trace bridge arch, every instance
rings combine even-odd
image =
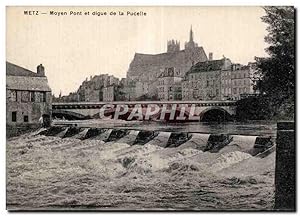
[[[215,106],[217,107],[209,107],[203,110],[200,114],[200,121],[203,122],[222,122],[231,120],[232,118],[231,114],[225,109],[221,107]]]

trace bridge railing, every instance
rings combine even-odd
[[[54,107],[59,106],[65,106],[80,105],[84,106],[95,105],[104,105],[109,104],[116,105],[125,104],[129,105],[142,104],[185,104],[199,104],[208,105],[224,104],[234,106],[236,105],[236,101],[114,101],[112,102],[60,102],[52,103],[53,108]]]

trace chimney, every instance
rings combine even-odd
[[[45,70],[43,65],[41,64],[37,66],[37,74],[41,76],[45,76]]]
[[[212,61],[213,59],[213,53],[211,51],[209,54],[209,61]]]

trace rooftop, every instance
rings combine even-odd
[[[42,75],[38,74],[27,69],[14,64],[6,61],[6,75],[9,76],[18,76],[35,77],[43,77]]]
[[[219,59],[221,60],[216,60],[201,62],[199,62],[193,66],[191,68],[188,73],[193,73],[204,72],[215,71],[222,70],[223,67],[225,62],[225,59]]]
[[[50,86],[49,88],[47,77],[33,72],[29,70],[11,63],[7,62],[6,63],[6,88],[8,89],[15,90],[19,90],[40,91],[51,91]]]

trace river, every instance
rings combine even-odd
[[[82,140],[75,138],[62,138],[55,136],[47,136],[30,133],[7,139],[7,208],[13,210],[68,210],[72,209],[93,210],[255,210],[272,210],[274,202],[274,186],[275,152],[263,158],[251,156],[246,150],[253,147],[254,141],[251,135],[275,135],[276,126],[273,122],[232,123],[217,125],[200,123],[168,124],[153,122],[116,122],[83,121],[70,123],[86,127],[90,126],[130,128],[136,131],[142,129],[164,131],[156,138],[143,145],[134,145],[128,144],[135,133],[114,142],[105,142],[101,140],[90,139]],[[226,133],[247,135],[234,138],[234,144],[225,147],[217,153],[204,152],[195,147],[207,143],[207,133],[220,133]],[[182,131],[195,133],[192,139],[175,148],[164,148],[160,144],[166,142],[170,133],[167,131]],[[63,124],[60,120],[57,124]]]
[[[262,135],[276,137],[276,121],[259,121],[237,122],[227,122],[220,124],[216,123],[202,122],[177,122],[147,121],[132,121],[114,120],[110,119],[106,120],[92,119],[93,120],[68,121],[54,120],[54,124],[57,125],[75,124],[82,127],[114,128],[120,128],[146,130],[173,131],[184,132],[211,133],[224,133],[240,135]]]

